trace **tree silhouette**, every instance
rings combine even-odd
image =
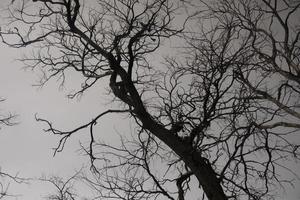
[[[13,118],[15,118],[15,115],[10,114],[12,113],[6,114],[2,114],[1,112],[0,117],[0,129],[2,125],[3,126],[11,126],[16,124],[17,123],[13,122]],[[0,98],[0,103],[4,102],[5,100],[6,99]]]
[[[75,182],[78,177],[80,173],[80,170],[73,175],[65,180],[63,178],[54,175],[49,177],[44,176],[41,178],[39,180],[46,183],[50,183],[53,188],[55,188],[55,191],[52,193],[48,194],[45,198],[45,199],[50,200],[75,200],[77,197],[78,196],[74,190],[75,190],[74,186]]]
[[[21,178],[17,175],[13,176],[13,175],[7,173],[1,169],[1,165],[0,167],[0,199],[2,199],[10,197],[14,197],[14,195],[9,193],[8,191],[9,187],[9,184],[11,180],[15,182],[20,183],[25,181],[25,179]],[[2,126],[12,126],[16,124],[17,123],[13,121],[15,117],[16,116],[9,113],[10,114],[2,114],[1,112],[0,117],[0,130]],[[6,100],[1,98],[0,98],[0,103],[1,103]]]
[[[283,163],[299,159],[299,144],[294,139],[299,133],[300,62],[299,45],[300,30],[297,21],[300,3],[296,1],[272,0],[236,0],[213,1],[121,0],[82,1],[78,0],[38,0],[34,3],[23,1],[14,3],[16,7],[10,10],[11,20],[7,28],[1,31],[2,41],[12,47],[35,46],[33,55],[21,59],[29,68],[42,70],[44,75],[40,81],[41,86],[57,76],[63,85],[70,71],[79,72],[84,80],[81,88],[76,92],[69,95],[70,99],[80,95],[100,81],[109,87],[113,98],[111,105],[118,108],[105,111],[94,117],[91,121],[69,131],[62,131],[54,127],[48,120],[36,117],[38,121],[44,122],[50,127],[45,131],[61,136],[56,152],[62,151],[67,140],[78,131],[87,128],[90,133],[90,144],[84,149],[91,159],[94,177],[85,179],[99,194],[103,198],[134,199],[186,199],[190,192],[204,199],[214,200],[233,199],[264,199],[275,198],[277,189],[292,183],[295,174]],[[102,116],[112,113],[128,116],[136,126],[132,139],[128,141],[122,137],[120,148],[96,141],[97,132],[93,130]],[[151,59],[151,55],[159,57],[157,53],[165,50],[170,51],[166,42],[178,43],[177,54],[170,52],[163,62]],[[291,173],[291,179],[281,174],[281,169]]]

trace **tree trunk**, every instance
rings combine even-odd
[[[204,192],[209,200],[226,200],[228,199],[225,194],[221,185],[215,173],[210,164],[206,160],[206,159],[201,156],[199,152],[194,151],[190,145],[172,133],[164,127],[155,122],[148,113],[143,113],[143,115],[138,115],[138,117],[142,122],[145,128],[148,130],[173,150],[185,163],[192,171],[196,177],[202,187]]]
[[[123,82],[125,83],[132,100],[133,108],[134,106],[133,112],[139,119],[142,123],[144,128],[148,130],[159,139],[163,142],[175,152],[185,163],[192,171],[197,178],[205,193],[209,200],[226,200],[228,199],[224,193],[223,189],[215,173],[210,164],[211,163],[206,162],[206,159],[202,157],[200,153],[194,150],[188,142],[183,140],[179,137],[155,121],[147,111],[143,104],[139,94],[136,89],[134,85],[126,72],[113,58],[111,61],[111,68],[119,74]]]
[[[132,100],[132,104],[134,108],[133,112],[140,119],[142,123],[144,128],[148,130],[154,135],[162,141],[174,151],[185,163],[192,171],[198,180],[209,200],[226,200],[228,199],[225,194],[215,173],[210,164],[206,162],[199,152],[194,151],[192,147],[177,136],[155,121],[147,111],[144,106],[139,94],[134,85],[129,75],[119,64],[112,54],[105,51],[90,39],[86,35],[74,26],[73,31],[80,35],[84,39],[92,46],[97,50],[106,58],[108,58],[111,69],[120,76],[128,91]],[[115,80],[111,80],[111,86],[113,86]],[[112,92],[118,97],[118,94]]]

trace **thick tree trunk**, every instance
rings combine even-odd
[[[144,128],[150,131],[154,135],[162,141],[176,153],[185,163],[192,171],[197,178],[205,193],[209,200],[226,200],[228,199],[224,193],[223,189],[220,184],[220,182],[216,176],[216,174],[209,163],[202,157],[199,152],[195,151],[190,144],[174,134],[163,126],[156,122],[147,111],[143,104],[139,94],[136,89],[134,85],[126,72],[115,60],[111,60],[111,68],[117,72],[126,86],[132,100],[132,104],[134,108],[133,112],[136,116],[142,123]],[[111,84],[114,85],[113,80],[111,80]],[[114,94],[117,96],[119,94]]]
[[[195,152],[188,143],[182,140],[177,136],[171,133],[164,127],[155,122],[148,113],[143,113],[142,115],[138,115],[138,117],[142,122],[144,126],[148,130],[162,141],[174,151],[185,163],[192,171],[197,178],[205,193],[209,200],[226,200],[228,199],[225,194],[221,185],[214,171],[209,163],[207,163],[206,159],[202,157],[199,152]]]

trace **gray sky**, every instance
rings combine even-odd
[[[0,88],[1,96],[7,100],[0,105],[1,112],[5,113],[10,112],[18,115],[15,121],[19,121],[18,125],[10,127],[3,127],[0,131],[0,165],[3,171],[13,174],[18,173],[25,177],[39,177],[43,174],[56,174],[64,176],[69,176],[73,174],[75,170],[88,165],[89,161],[87,157],[79,155],[79,138],[84,144],[86,132],[81,132],[67,142],[65,150],[54,157],[52,148],[58,144],[58,137],[44,133],[42,129],[48,127],[43,124],[36,122],[34,118],[35,112],[39,116],[51,120],[56,126],[65,130],[69,130],[80,124],[87,122],[94,116],[110,107],[104,105],[107,99],[101,99],[102,95],[105,91],[97,87],[86,93],[80,100],[68,100],[66,96],[68,89],[63,90],[59,90],[56,82],[54,81],[41,89],[32,86],[39,77],[30,71],[24,71],[22,63],[13,60],[20,56],[20,50],[12,49],[0,44],[0,58],[1,62],[0,69]],[[119,123],[116,127],[116,116],[103,118],[100,125],[99,135],[103,140],[112,141],[118,138],[114,131],[126,130],[126,122]],[[12,192],[19,194],[24,193],[25,196],[18,198],[26,200],[39,199],[39,196],[47,191],[49,185],[45,184],[36,184],[29,186],[23,185],[19,186],[14,184],[10,188]],[[76,80],[72,80],[70,84],[76,84]]]
[[[34,117],[35,113],[42,117],[54,122],[55,125],[63,129],[73,129],[76,125],[86,122],[96,115],[110,107],[103,105],[109,101],[100,95],[106,91],[100,86],[95,87],[84,95],[80,101],[76,100],[68,100],[65,95],[72,89],[72,85],[78,84],[76,77],[68,82],[65,90],[59,90],[56,82],[52,81],[45,87],[41,89],[32,86],[38,78],[38,74],[22,70],[22,63],[13,60],[20,57],[22,53],[20,49],[12,49],[0,44],[0,96],[7,100],[0,105],[1,112],[10,112],[19,116],[15,119],[20,123],[12,127],[3,127],[0,131],[0,166],[2,170],[11,174],[19,173],[23,177],[39,177],[43,174],[56,174],[64,176],[69,176],[73,174],[75,170],[89,164],[88,158],[79,155],[79,138],[84,142],[84,137],[86,133],[82,132],[69,140],[64,151],[53,157],[53,152],[52,148],[56,146],[58,141],[58,137],[46,134],[41,130],[47,126],[35,121]],[[42,196],[47,194],[49,187],[47,184],[41,184],[37,182],[31,185],[21,185],[11,184],[10,191],[16,194],[23,194],[17,199],[28,200],[39,200]],[[114,142],[117,138],[115,130],[120,131],[125,129],[129,125],[124,121],[117,120],[115,116],[104,118],[100,125],[99,134],[103,140]],[[287,190],[287,196],[286,200],[296,200],[300,199],[299,182],[294,189]],[[6,4],[8,0],[0,1],[0,7]]]
[[[10,112],[19,116],[14,120],[20,123],[12,127],[3,127],[0,131],[0,165],[2,170],[11,174],[19,173],[25,177],[39,177],[43,174],[56,174],[64,176],[69,176],[73,174],[75,170],[89,164],[87,157],[80,156],[78,151],[80,138],[84,142],[86,132],[82,132],[67,142],[65,150],[54,157],[52,148],[58,144],[58,137],[44,133],[42,129],[47,127],[44,125],[35,121],[34,116],[36,113],[41,117],[51,120],[56,126],[68,131],[78,125],[87,122],[94,116],[108,108],[103,106],[107,99],[101,99],[101,93],[106,91],[96,87],[82,97],[80,101],[75,99],[71,100],[66,98],[67,91],[71,89],[59,90],[57,83],[54,81],[41,89],[32,86],[38,79],[38,75],[28,71],[24,71],[22,64],[14,59],[21,57],[21,49],[11,49],[1,44],[0,47],[0,96],[7,100],[0,105],[1,112],[4,113]],[[11,191],[18,194],[25,193],[27,194],[20,199],[39,199],[40,194],[47,191],[49,185],[44,184],[46,188],[43,189],[43,185],[39,184],[34,186],[23,186],[13,185],[10,187]],[[100,134],[103,139],[113,140],[115,130],[125,129],[118,121],[118,127],[114,124],[116,117],[112,118],[105,117],[100,125],[101,129]],[[77,85],[76,80],[70,80],[69,85]]]

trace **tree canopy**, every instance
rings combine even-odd
[[[195,197],[212,200],[239,199],[276,199],[279,189],[293,183],[293,179],[297,176],[285,163],[299,160],[299,143],[295,138],[299,137],[300,123],[300,30],[299,21],[300,2],[289,0],[225,0],[221,1],[113,0],[86,1],[82,0],[26,0],[14,2],[9,10],[10,18],[7,27],[2,28],[0,34],[3,42],[13,48],[32,47],[32,54],[28,54],[20,60],[29,68],[43,72],[39,85],[43,85],[53,78],[58,78],[62,86],[74,72],[80,74],[82,79],[81,87],[75,92],[69,94],[69,99],[80,96],[93,87],[99,87],[99,81],[109,92],[102,95],[111,97],[110,108],[71,130],[61,130],[53,125],[49,120],[37,117],[37,121],[43,122],[49,127],[44,131],[57,135],[61,138],[55,152],[61,152],[67,140],[79,131],[85,129],[89,134],[90,144],[82,147],[91,159],[92,178],[82,177],[97,193],[98,198],[139,199],[190,199]],[[133,123],[132,138],[121,137],[121,146],[113,146],[101,141],[96,129],[101,118],[112,113],[124,116]]]

